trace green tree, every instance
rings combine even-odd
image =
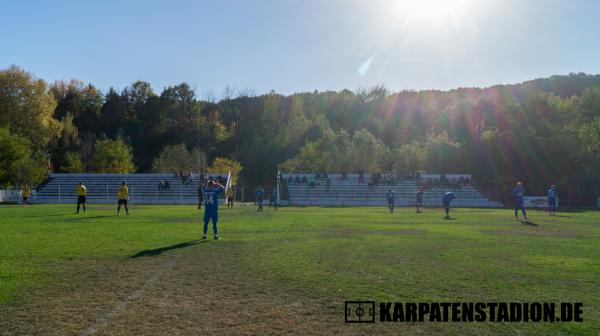
[[[428,170],[440,172],[451,172],[453,169],[459,156],[460,145],[449,138],[448,133],[444,132],[440,134],[430,134],[427,140],[424,144],[424,150],[423,154],[424,164]]]
[[[206,166],[206,154],[198,148],[195,149],[189,152],[185,144],[177,144],[179,145],[167,146],[164,147],[157,158],[155,158],[153,165],[153,171],[163,173],[171,173],[188,171],[189,172],[201,172],[205,170]]]
[[[424,150],[423,145],[417,142],[411,142],[411,143],[403,145],[393,151],[394,155],[393,170],[398,173],[403,172],[413,172],[421,170],[424,168]]]
[[[361,171],[374,173],[375,172],[380,172],[387,170],[385,164],[388,153],[387,147],[384,145],[369,132],[365,128],[355,132],[352,138],[352,153],[353,161],[352,171]]]
[[[232,184],[235,185],[237,184],[239,175],[242,169],[243,168],[239,162],[229,159],[221,157],[216,157],[213,161],[211,165],[208,169],[208,173],[224,173],[231,172]]]
[[[35,78],[31,73],[27,72],[16,66],[12,66],[5,70],[0,70],[0,126],[8,127],[12,133],[23,136],[30,140],[34,149],[45,149],[51,141],[57,139],[60,133],[60,123],[53,116],[56,101],[52,95],[48,93],[48,87],[44,80]]]
[[[22,136],[11,133],[8,128],[4,127],[0,129],[0,185],[12,184],[19,185],[23,183],[37,184],[46,178],[47,172],[47,163],[45,155],[39,152],[34,152],[30,141]]]
[[[65,161],[62,170],[67,173],[83,173],[84,171],[84,167],[82,162],[77,153],[71,152],[67,152],[65,156]]]
[[[97,141],[94,147],[94,155],[92,161],[92,167],[94,172],[101,173],[131,173],[135,171],[132,155],[130,149],[122,139],[118,139],[114,140],[110,139],[103,139]]]

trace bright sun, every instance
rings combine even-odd
[[[417,23],[421,25],[425,24],[434,25],[444,25],[450,23],[455,23],[465,16],[471,2],[468,0],[401,0],[396,3],[395,13],[400,16],[409,23]]]

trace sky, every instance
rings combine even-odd
[[[600,1],[568,0],[247,0],[182,1],[145,0],[61,1],[0,0],[0,70],[14,64],[48,81],[78,79],[96,86],[105,92],[111,87],[120,90],[136,80],[148,81],[158,94],[166,86],[187,82],[200,95],[221,96],[225,88],[259,94],[273,90],[285,94],[300,92],[367,88],[381,83],[391,90],[450,89],[460,87],[483,87],[499,84],[509,84],[552,75],[575,72],[600,73]]]

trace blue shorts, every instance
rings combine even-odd
[[[204,213],[204,222],[207,223],[212,219],[213,223],[217,223],[218,221],[218,211],[216,210],[211,210],[207,209]]]

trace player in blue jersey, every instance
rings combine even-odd
[[[207,184],[203,189],[204,203],[205,207],[204,212],[204,219],[203,238],[201,239],[206,239],[209,221],[212,220],[214,237],[215,241],[219,239],[218,228],[217,224],[218,222],[218,195],[225,190],[224,186],[213,180],[209,180]]]
[[[395,192],[392,190],[390,188],[386,194],[387,201],[389,210],[390,210],[390,214],[394,212],[395,200]]]
[[[416,194],[416,213],[420,213],[422,212],[421,209],[423,206],[423,202],[424,188],[421,186],[419,190]]]
[[[518,181],[520,182],[517,182],[517,186],[514,188],[512,193],[515,204],[515,219],[518,220],[518,211],[521,210],[525,220],[529,220],[528,219],[524,205],[524,190],[522,182]]]
[[[550,189],[548,191],[548,207],[549,215],[551,216],[555,216],[556,208],[556,189],[555,185],[551,185]]]
[[[277,191],[274,187],[270,194],[269,205],[269,209],[270,209],[272,204],[274,205],[274,209],[277,210]]]
[[[256,196],[258,205],[258,209],[255,211],[263,211],[263,202],[265,194],[265,193],[264,189],[260,186],[259,186],[256,192]]]
[[[450,218],[449,212],[450,210],[450,204],[455,197],[456,199],[456,195],[452,192],[446,192],[443,196],[442,198],[442,202],[445,209],[446,217],[444,218]]]

